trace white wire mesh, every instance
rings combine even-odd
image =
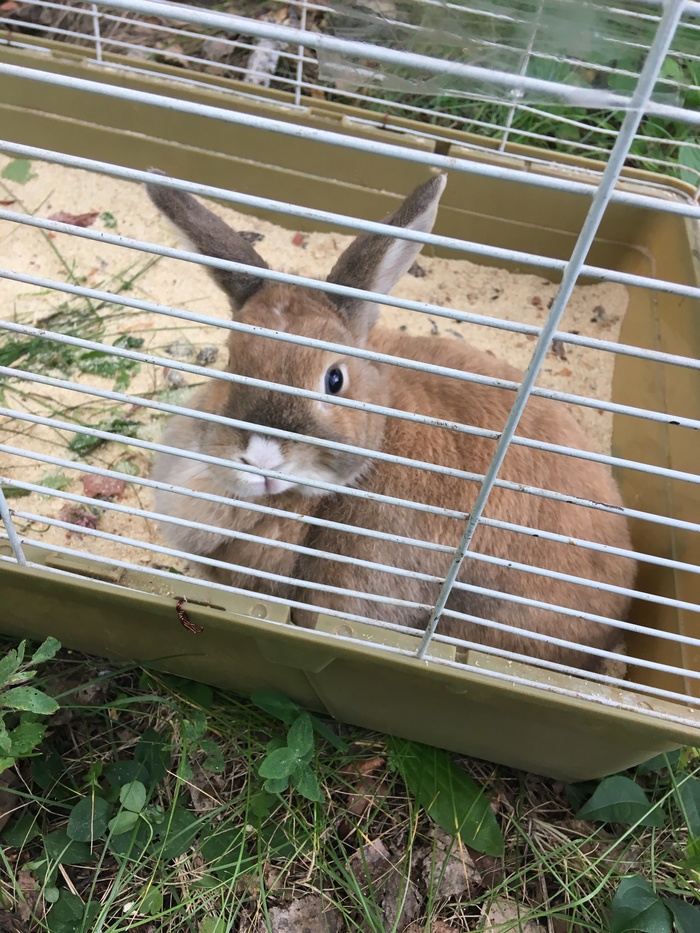
[[[513,142],[605,161],[619,130],[619,109],[626,107],[661,16],[662,3],[624,2],[614,5],[548,0],[477,5],[416,0],[410,3],[338,4],[331,5],[273,0],[261,15],[253,4],[249,13],[238,3],[232,10],[241,16],[139,0],[115,0],[114,4],[64,3],[35,0],[0,18],[17,46],[50,40],[84,46],[100,63],[104,60],[128,73],[147,73],[150,63],[165,63],[181,83],[202,84],[206,76],[241,80],[254,89],[272,87],[290,93],[296,106],[337,101],[359,105],[367,112],[360,122],[401,130],[394,117],[422,120],[426,137],[448,143],[453,129],[475,133],[474,147],[504,150]],[[651,105],[628,154],[628,165],[676,175],[698,188],[700,177],[696,135],[688,129],[700,102],[700,25],[694,3],[688,3],[662,66]],[[672,128],[659,123],[658,117],[680,121]],[[370,55],[363,40],[375,43]]]
[[[447,661],[432,651],[439,644],[478,649],[509,661],[528,656],[442,633],[440,619],[476,625],[480,631],[514,629],[487,616],[457,611],[446,603],[452,592],[466,592],[639,634],[647,630],[635,623],[458,580],[462,561],[497,566],[595,591],[630,595],[629,588],[469,549],[479,527],[564,543],[613,559],[630,557],[624,547],[494,518],[487,513],[494,490],[626,516],[654,528],[700,532],[699,513],[665,514],[639,502],[618,506],[500,477],[500,467],[509,449],[534,449],[681,483],[694,490],[699,474],[671,467],[650,455],[648,462],[518,436],[518,420],[530,396],[695,432],[700,422],[677,411],[657,410],[535,384],[552,342],[697,371],[700,364],[690,349],[685,356],[559,329],[574,285],[581,276],[700,301],[698,284],[602,267],[585,261],[608,203],[633,205],[698,223],[698,113],[685,104],[699,94],[698,3],[622,4],[613,10],[591,4],[589,14],[609,27],[595,59],[570,46],[553,55],[548,45],[559,16],[586,4],[533,4],[548,15],[533,18],[531,10],[471,9],[468,4],[418,3],[411,10],[483,18],[496,39],[479,41],[467,56],[426,62],[426,51],[395,36],[420,35],[414,23],[399,23],[394,7],[382,19],[395,37],[371,54],[395,80],[395,99],[377,96],[374,79],[363,85],[347,71],[358,57],[357,35],[338,26],[338,36],[325,29],[331,12],[320,4],[287,3],[263,20],[136,0],[113,0],[108,4],[56,4],[38,0],[1,19],[14,46],[37,50],[50,39],[84,45],[96,61],[137,73],[149,59],[178,65],[180,83],[201,83],[200,74],[242,78],[251,88],[291,90],[296,108],[322,98],[355,102],[367,111],[356,123],[388,125],[371,111],[434,120],[422,130],[433,151],[329,131],[106,83],[0,62],[0,74],[263,129],[326,144],[574,194],[592,204],[570,261],[409,230],[393,234],[474,257],[513,262],[564,275],[540,326],[470,312],[459,305],[387,297],[294,274],[265,270],[36,215],[12,203],[0,213],[8,238],[18,226],[48,237],[69,235],[123,251],[130,267],[135,252],[177,261],[184,281],[192,264],[236,271],[247,268],[266,280],[370,299],[395,309],[536,339],[523,381],[504,379],[230,321],[82,282],[13,268],[0,270],[4,282],[65,297],[46,320],[6,319],[0,350],[0,378],[4,383],[0,453],[9,460],[3,469],[0,510],[10,551],[0,559],[33,565],[28,549],[82,556],[130,570],[147,565],[156,576],[169,574],[164,559],[214,571],[217,586],[241,594],[266,581],[266,600],[313,611],[319,592],[368,602],[373,613],[334,610],[338,618],[422,637],[417,656],[470,669],[469,660]],[[115,360],[126,366],[162,367],[172,374],[258,388],[272,384],[139,349],[136,343],[115,344],[60,319],[72,301],[87,310],[132,311],[173,326],[211,327],[213,344],[236,332],[308,347],[513,392],[513,407],[505,426],[490,430],[391,405],[337,398],[336,405],[492,441],[494,454],[485,473],[451,467],[420,456],[405,457],[256,423],[254,433],[456,479],[480,490],[470,511],[305,477],[303,485],[328,494],[446,518],[458,523],[462,533],[450,543],[308,515],[294,515],[270,502],[249,501],[173,485],[120,469],[130,458],[183,452],[162,442],[149,424],[125,416],[95,420],[95,412],[189,414],[186,401],[171,392],[137,394],[93,379],[72,379],[55,364],[42,371],[21,365],[30,346]],[[170,547],[157,537],[98,528],[96,510],[149,523],[158,518],[166,523],[300,556],[360,567],[393,581],[383,593],[318,582]],[[445,574],[427,573],[372,557],[349,556],[291,541],[161,514],[140,496],[159,489],[235,510],[405,548],[445,555]],[[454,128],[476,132],[475,149],[527,142],[565,153],[593,155],[602,161],[599,179],[593,166],[577,179],[549,173],[547,153],[532,156],[528,170],[457,158],[442,149]],[[180,180],[166,180],[164,185],[241,205],[375,233],[388,231],[383,224]],[[0,149],[10,156],[142,182],[154,177],[133,169],[4,141]],[[125,505],[75,490],[75,474],[129,483],[136,503]],[[420,105],[418,87],[435,92],[430,75],[448,74],[460,113]],[[620,185],[626,166],[663,169],[695,187],[695,196],[658,176],[646,184]],[[698,574],[697,564],[648,549],[635,554],[640,564]],[[637,591],[639,601],[697,614],[699,604],[678,594]],[[573,647],[613,663],[625,663],[624,655],[522,630],[523,639]],[[638,655],[635,668],[698,680],[700,672]],[[639,680],[635,691],[695,708],[700,699]],[[59,469],[67,487],[53,488],[22,472],[24,463]],[[435,600],[424,603],[402,596],[401,581],[410,579],[434,585]],[[284,397],[328,402],[323,392],[280,381],[271,385]],[[238,472],[284,482],[299,481],[294,474],[236,461]],[[183,455],[191,464],[227,468],[231,459],[189,451]],[[700,639],[683,632],[657,632],[657,640],[698,649]],[[653,119],[691,128],[685,137],[655,137]],[[126,451],[116,460],[89,457],[90,443]],[[619,673],[593,673],[590,680],[608,686],[629,687]],[[408,609],[425,615],[424,630],[395,621]],[[576,673],[572,666],[541,659],[531,662],[546,672]],[[200,420],[241,428],[241,419],[204,412]],[[519,129],[522,115],[547,120],[546,132]],[[688,724],[688,712],[655,710],[648,715]],[[589,129],[588,141],[562,139],[561,128]],[[53,410],[35,388],[54,389],[63,407]],[[631,699],[599,695],[596,701],[636,709]],[[558,112],[553,100],[580,107],[580,119]],[[640,65],[635,69],[614,64],[630,48]],[[300,585],[297,599],[277,595],[275,586]],[[412,67],[418,77],[409,96],[400,82]],[[573,86],[559,80],[561,64],[577,72]],[[15,507],[12,496],[31,495],[31,508]],[[47,449],[35,444],[39,430],[53,441]],[[482,108],[483,119],[465,115],[469,106]],[[510,45],[498,29],[509,23]]]

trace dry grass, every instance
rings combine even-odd
[[[563,784],[462,757],[458,764],[487,790],[507,843],[503,859],[478,854],[448,837],[418,808],[388,764],[383,736],[336,724],[350,751],[341,752],[320,741],[314,767],[324,790],[326,804],[314,804],[291,791],[279,796],[265,794],[257,771],[271,739],[285,736],[285,727],[244,700],[206,686],[138,670],[117,670],[66,651],[47,666],[41,686],[62,702],[38,755],[6,775],[11,784],[3,849],[2,903],[23,933],[46,929],[45,910],[61,890],[97,904],[90,925],[73,929],[105,933],[137,928],[152,933],[282,930],[301,910],[309,930],[365,931],[473,931],[489,929],[485,917],[507,910],[498,933],[596,933],[607,928],[609,905],[620,876],[640,873],[654,880],[659,891],[687,897],[694,893],[694,876],[683,867],[687,834],[676,810],[661,829],[598,825],[576,819]],[[64,831],[76,803],[94,790],[109,800],[133,774],[134,760],[145,761],[143,737],[150,737],[162,760],[162,775],[150,781],[146,831],[123,849],[101,838],[89,857],[51,865],[46,862],[46,836]],[[179,852],[173,816],[186,810],[193,834]],[[30,833],[27,843],[18,846],[18,826]],[[652,775],[644,780],[652,788],[660,778]]]

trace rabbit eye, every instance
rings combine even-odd
[[[327,371],[325,379],[325,391],[329,394],[338,394],[342,389],[344,380],[342,370],[334,366]]]

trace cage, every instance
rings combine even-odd
[[[17,636],[56,636],[67,646],[118,659],[130,659],[244,693],[268,687],[337,718],[566,780],[603,776],[699,737],[698,393],[700,4],[686,0],[603,3],[550,0],[504,4],[376,0],[364,6],[273,2],[244,16],[149,0],[67,4],[38,0],[0,9],[2,290],[0,472],[2,631]],[[413,404],[328,396],[323,387],[273,381],[278,396],[384,417],[420,442],[407,454],[289,426],[202,410],[198,420],[308,447],[361,457],[434,480],[437,500],[428,500],[424,478],[407,494],[302,475],[317,501],[362,503],[366,514],[442,516],[460,529],[450,540],[402,534],[399,518],[384,527],[347,521],[349,505],[332,514],[285,508],[275,496],[244,498],[193,489],[199,466],[214,466],[284,484],[295,479],[275,461],[254,463],[188,450],[162,436],[166,416],[187,417],[193,383],[266,389],[270,382],[226,366],[224,342],[262,339],[261,361],[289,349],[342,352],[347,359],[508,396],[502,423],[482,426]],[[204,270],[221,275],[307,288],[342,300],[380,303],[383,328],[444,354],[388,352],[234,320]],[[443,173],[448,179],[435,225],[400,228],[396,249],[424,248],[390,297],[375,281],[323,280],[351,236],[398,234],[381,220],[418,185]],[[175,487],[193,511],[186,520],[164,507],[161,525],[269,547],[292,563],[286,574],[245,563],[256,585],[236,585],[237,562],[174,544],[154,526],[157,502],[172,502],[173,477],[159,478],[149,462],[176,450],[191,464]],[[145,195],[145,183],[202,198],[270,262],[182,247]],[[479,599],[559,618],[562,632],[526,633],[518,651],[489,644],[485,634],[506,629]],[[566,650],[568,626],[586,622],[626,638],[627,649],[587,647],[598,670],[545,656],[553,644]],[[527,435],[521,418],[533,405],[577,419],[589,445]],[[536,471],[514,479],[502,466],[514,450],[565,459],[566,489],[550,489]],[[483,469],[445,463],[423,440],[437,434],[483,442],[490,453]],[[505,492],[536,514],[568,505],[581,522],[557,527],[489,511]],[[537,580],[538,598],[470,582],[471,567]],[[471,370],[442,356],[472,346],[519,368],[520,375]],[[625,504],[575,488],[583,464],[614,473]],[[207,519],[212,505],[270,522],[268,533],[229,529]],[[585,536],[592,517],[630,525],[633,545]],[[394,581],[376,593],[349,587],[343,569],[352,564]],[[359,554],[315,547],[309,530],[325,529],[362,543]],[[336,583],[300,578],[302,559],[336,565]],[[521,542],[516,555],[478,546],[484,528]],[[554,566],[536,566],[541,540],[574,557]],[[637,583],[606,581],[607,569],[634,558]],[[612,596],[633,600],[631,612],[600,614],[595,607]],[[401,549],[441,560],[439,573],[424,572],[422,558],[392,559]],[[432,603],[408,598],[415,579],[431,585]],[[581,592],[573,608],[556,602],[559,583]],[[473,613],[451,609],[455,592],[472,594]],[[476,638],[445,631],[459,619],[477,627]],[[275,521],[300,529],[292,541],[274,536]],[[581,553],[599,570],[599,576],[576,573]],[[313,628],[294,624],[294,610],[311,611]],[[293,599],[273,583],[304,583]],[[361,596],[373,612],[352,611]]]

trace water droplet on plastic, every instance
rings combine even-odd
[[[251,610],[251,615],[256,618],[263,619],[267,618],[268,613],[266,607],[262,604],[255,604]]]

